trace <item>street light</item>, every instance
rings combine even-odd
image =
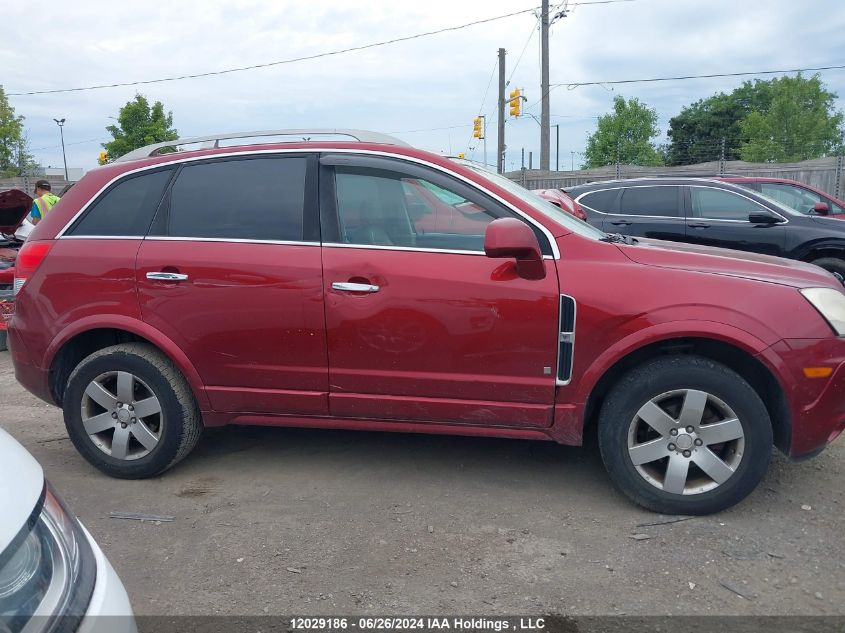
[[[66,182],[69,182],[66,157],[65,150],[63,135],[63,127],[65,123],[66,119],[62,118],[63,119],[53,119],[59,127],[60,131],[64,165],[65,177]]]

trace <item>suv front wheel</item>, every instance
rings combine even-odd
[[[649,361],[628,372],[609,393],[600,412],[598,433],[601,455],[610,476],[620,489],[635,502],[651,510],[667,514],[701,515],[721,511],[739,502],[754,489],[766,473],[772,454],[773,435],[769,415],[757,392],[739,375],[728,367],[709,359],[693,356],[670,356]]]
[[[135,479],[154,476],[172,467],[191,451],[199,439],[202,429],[201,415],[185,378],[167,358],[150,344],[130,343],[104,348],[83,359],[70,375],[63,401],[64,420],[69,436],[82,456],[99,470],[114,477]]]

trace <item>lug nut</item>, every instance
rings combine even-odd
[[[694,431],[694,427],[690,425],[686,427],[686,431],[689,433],[691,433]]]
[[[683,452],[683,456],[687,458],[688,458],[691,456],[691,452],[688,450],[684,450]]]
[[[134,411],[134,407],[133,405],[129,405],[129,407],[128,407],[130,411]]]
[[[670,443],[668,446],[668,450],[670,451],[674,451],[676,448],[675,444]]]
[[[675,436],[679,435],[678,434],[678,430],[673,428],[673,429],[670,430],[670,435]]]
[[[695,443],[696,446],[702,446],[704,441],[699,438],[697,438],[694,443]]]
[[[117,414],[116,412],[112,412],[111,416],[116,419],[117,418]]]
[[[118,402],[117,401],[116,406],[119,408],[123,406],[123,403],[122,402]]]
[[[127,428],[127,424],[125,423],[121,423],[121,428],[123,429]]]

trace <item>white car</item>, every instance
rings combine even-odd
[[[94,540],[45,480],[41,466],[17,441],[0,428],[0,633],[51,633],[55,631],[82,633],[114,632],[119,633],[136,633],[136,625],[128,597],[120,579]]]

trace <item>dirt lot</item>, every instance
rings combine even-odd
[[[639,510],[614,490],[604,474],[595,448],[576,449],[536,442],[411,435],[261,428],[223,428],[207,432],[196,451],[175,469],[152,481],[120,481],[101,475],[79,457],[66,436],[60,411],[33,398],[15,382],[9,354],[0,352],[0,418],[2,425],[37,457],[47,475],[92,532],[120,574],[138,614],[532,614],[845,614],[845,532],[842,525],[845,441],[841,441],[813,461],[792,465],[778,455],[766,480],[748,500],[722,515],[642,527],[670,519]],[[174,515],[175,522],[157,524],[108,518],[111,511]]]

